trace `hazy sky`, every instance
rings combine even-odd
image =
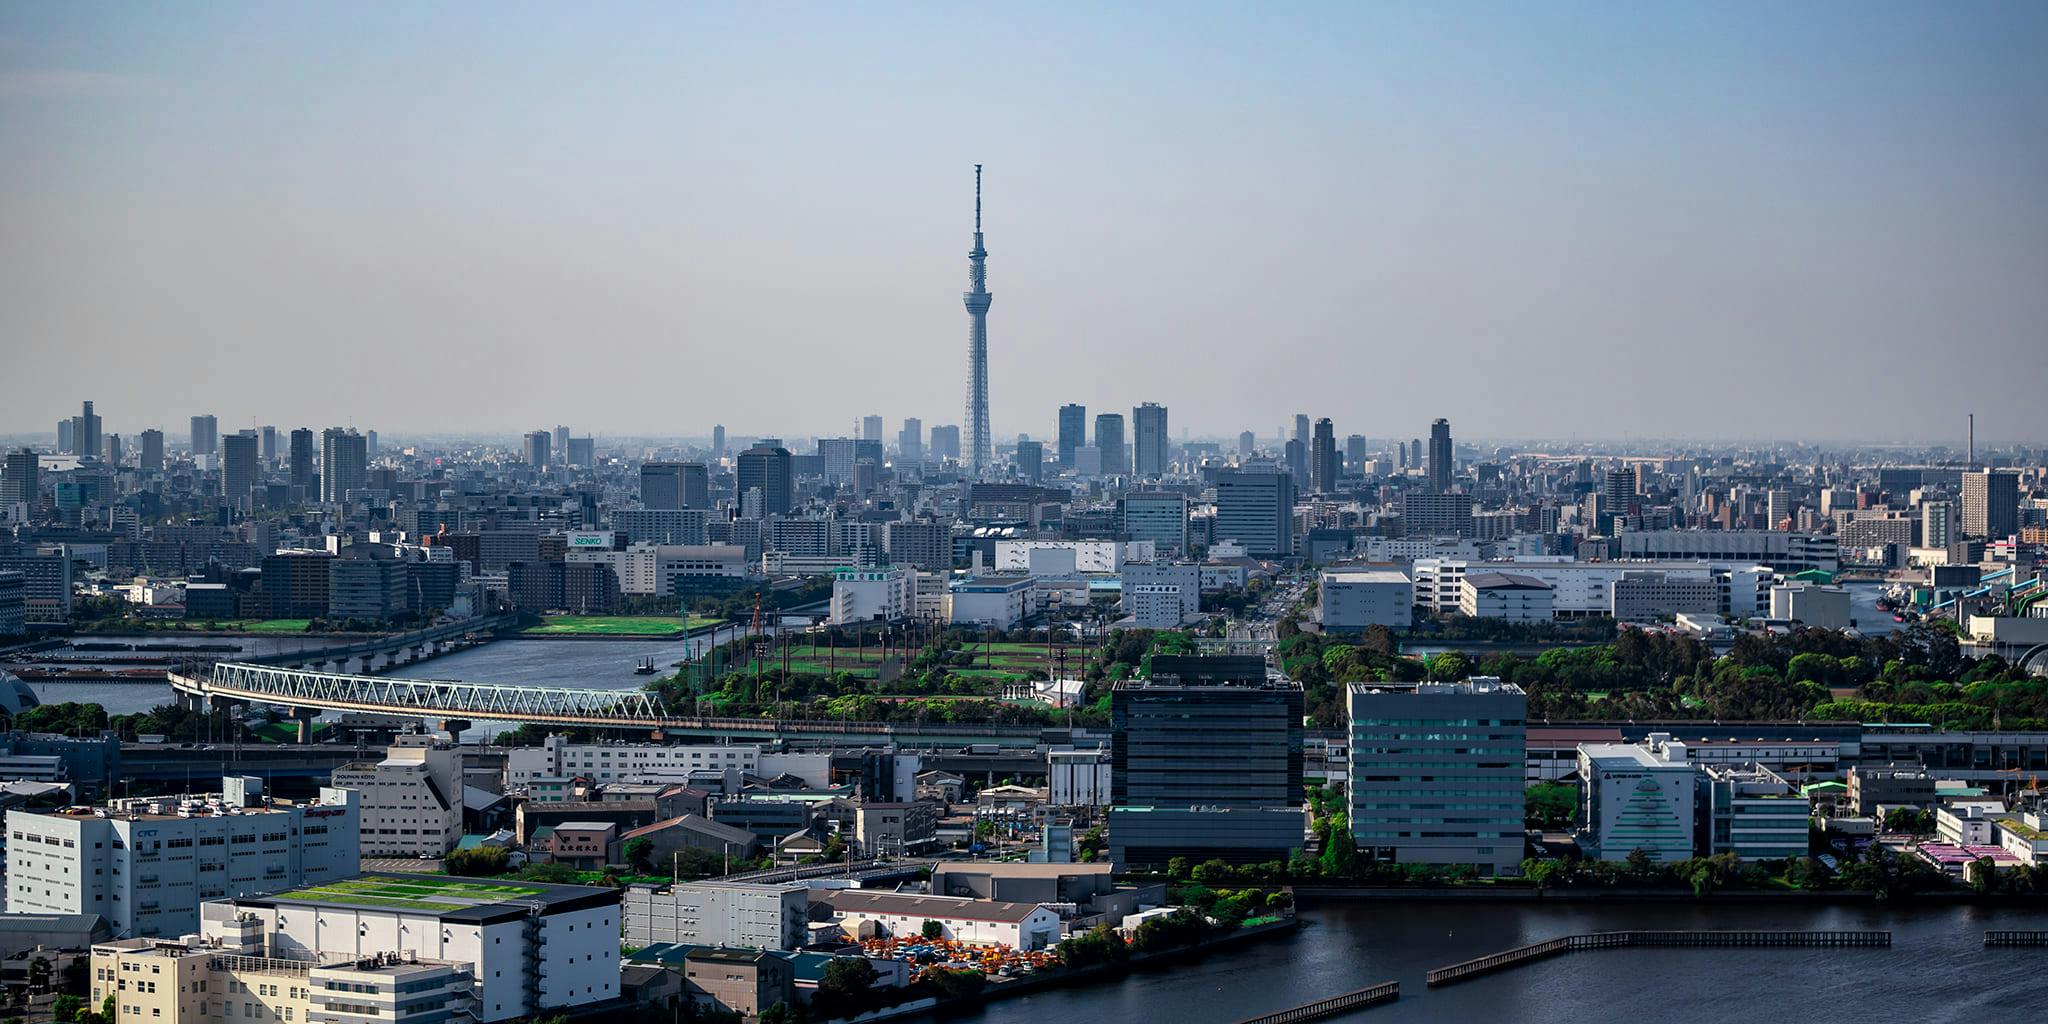
[[[5,3],[0,22],[0,430],[45,430],[91,397],[116,433],[217,412],[224,430],[257,423],[507,431],[568,422],[579,433],[843,433],[862,412],[960,422],[973,163],[987,164],[993,427],[998,438],[1049,435],[1060,402],[1124,411],[1146,399],[1169,405],[1174,433],[1270,432],[1298,411],[1333,417],[1339,435],[1418,436],[1440,414],[1463,436],[1957,438],[1971,409],[1983,438],[2048,439],[2048,4],[1858,2],[1775,4],[894,5]]]

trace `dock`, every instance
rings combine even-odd
[[[1240,1024],[1291,1024],[1322,1019],[1334,1015],[1398,1000],[1400,987],[1399,981],[1391,981],[1245,1020]]]
[[[1984,947],[2041,947],[2048,946],[2048,930],[1995,930],[1984,932]]]
[[[1565,936],[1514,948],[1426,972],[1426,984],[1434,987],[1573,952],[1646,947],[1689,948],[1732,947],[1783,948],[1794,947],[1890,947],[1892,937],[1890,931],[1806,931],[1694,930],[1654,931],[1638,930],[1593,933]]]

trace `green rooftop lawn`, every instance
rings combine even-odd
[[[718,620],[704,617],[638,616],[600,616],[560,615],[543,617],[539,625],[528,628],[524,632],[530,635],[663,636],[715,624]]]
[[[340,905],[411,908],[440,913],[462,909],[465,904],[440,902],[426,897],[459,897],[479,901],[512,900],[540,895],[542,890],[526,886],[471,882],[423,875],[401,879],[358,878],[342,880],[285,892],[280,898]]]

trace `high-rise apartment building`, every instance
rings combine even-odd
[[[1086,409],[1082,404],[1067,404],[1059,407],[1056,442],[1058,463],[1062,468],[1072,469],[1075,464],[1075,451],[1079,448],[1086,446]]]
[[[333,427],[323,431],[321,460],[320,499],[325,504],[336,504],[345,501],[349,491],[361,489],[365,486],[368,460],[366,439],[355,430]]]
[[[222,497],[231,504],[239,504],[246,500],[258,480],[260,456],[260,437],[251,431],[243,431],[222,438]]]
[[[950,459],[958,462],[961,457],[961,428],[957,425],[938,425],[932,427],[930,432],[931,442],[931,457],[937,459]]]
[[[711,442],[713,459],[722,459],[727,449],[726,429],[723,424],[718,424],[713,427]]]
[[[1441,492],[1450,488],[1454,473],[1453,443],[1447,419],[1440,418],[1432,422],[1427,453],[1427,473],[1430,489]]]
[[[642,465],[640,473],[641,506],[648,509],[709,508],[708,469],[703,463],[647,462]]]
[[[1354,473],[1365,474],[1368,443],[1363,435],[1353,434],[1346,437],[1344,444],[1344,461],[1346,470]]]
[[[738,495],[743,499],[751,491],[759,491],[762,515],[786,515],[792,507],[794,489],[792,457],[788,450],[779,446],[770,447],[759,444],[739,454],[736,474]]]
[[[1016,444],[1013,455],[1013,462],[1019,478],[1025,482],[1036,485],[1042,481],[1044,459],[1042,442],[1029,440],[1019,440]]]
[[[4,472],[0,472],[0,506],[12,506],[18,504],[26,504],[33,508],[37,502],[39,489],[39,458],[33,450],[24,447],[9,451],[5,457]]]
[[[1197,863],[1214,858],[1240,864],[1286,859],[1302,845],[1301,799],[1303,694],[1299,683],[1269,679],[1263,656],[1201,657],[1155,655],[1147,680],[1118,684],[1111,689],[1112,751],[1110,830],[1113,860],[1124,865],[1161,865],[1178,856]]]
[[[150,428],[141,432],[138,465],[141,470],[149,472],[162,472],[164,465],[164,435],[160,429]]]
[[[523,461],[528,465],[536,467],[547,467],[551,461],[551,434],[545,430],[536,430],[525,433],[523,441]]]
[[[1096,446],[1100,453],[1102,475],[1109,476],[1129,475],[1130,471],[1129,458],[1125,440],[1124,416],[1114,413],[1103,413],[1096,416],[1095,429]]]
[[[218,429],[217,418],[210,414],[190,417],[190,430],[191,450],[194,455],[211,455],[218,453]]]
[[[1312,491],[1322,494],[1335,494],[1341,470],[1332,421],[1327,418],[1320,418],[1314,422],[1309,453],[1309,466]]]
[[[1382,862],[1475,867],[1481,876],[1518,875],[1524,847],[1526,737],[1526,696],[1520,688],[1487,676],[1457,682],[1403,684],[1357,683],[1349,686],[1350,828],[1360,854]]]
[[[1986,469],[1964,472],[1961,479],[1961,526],[1964,537],[1972,539],[1996,539],[2011,536],[2018,531],[2018,475],[2012,471]]]
[[[570,435],[570,428],[565,425],[558,425],[554,428],[551,440],[551,455],[554,461],[562,461],[566,456],[568,450]]]
[[[1262,558],[1288,558],[1294,554],[1293,511],[1295,493],[1292,477],[1272,466],[1255,466],[1219,472],[1217,479],[1217,509],[1214,525],[1216,540],[1233,540],[1243,544],[1250,555]]]
[[[102,460],[110,467],[119,467],[123,464],[124,452],[121,434],[104,434],[102,445]]]
[[[1164,406],[1148,402],[1133,409],[1132,424],[1134,447],[1134,473],[1140,476],[1156,477],[1166,473],[1169,462],[1169,448],[1168,409]]]

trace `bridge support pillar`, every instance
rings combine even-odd
[[[302,745],[312,744],[314,737],[314,725],[319,713],[318,709],[294,708],[291,712],[291,717],[296,727],[296,742]]]
[[[461,743],[461,733],[473,727],[473,722],[463,719],[446,719],[441,721],[440,728],[446,732],[451,742],[457,744]]]

